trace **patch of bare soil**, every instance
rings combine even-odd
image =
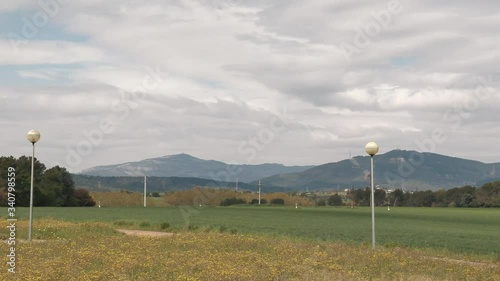
[[[452,263],[470,265],[474,266],[491,267],[497,267],[500,265],[497,263],[477,262],[471,261],[460,260],[448,258],[436,257],[427,257],[433,260],[440,261],[450,262]]]
[[[116,231],[123,233],[127,235],[137,236],[148,237],[169,237],[174,235],[174,233],[161,232],[153,231],[133,230],[125,229],[116,229]]]

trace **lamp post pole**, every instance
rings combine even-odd
[[[259,185],[258,183],[259,188],[258,193],[259,193],[258,202],[259,206],[261,203],[261,180],[259,180]]]
[[[27,139],[32,143],[32,156],[31,171],[31,175],[30,196],[30,201],[29,222],[29,226],[28,241],[31,241],[32,237],[33,215],[33,200],[34,194],[33,196],[34,184],[34,174],[35,144],[40,138],[40,134],[39,132],[35,130],[30,130],[27,135]]]
[[[373,157],[375,156],[379,149],[378,145],[374,142],[369,142],[365,147],[366,152],[370,155],[371,163],[371,172],[370,176],[371,180],[371,204],[372,226],[372,248],[376,248],[375,235],[375,211],[374,184],[374,161]]]
[[[373,156],[370,157],[371,161],[371,206],[372,226],[372,246],[374,249],[376,245],[375,238],[375,211],[374,207],[375,203],[374,194],[374,165]]]
[[[144,207],[146,207],[147,201],[147,190],[146,192],[147,184],[147,178],[148,177],[144,176]]]

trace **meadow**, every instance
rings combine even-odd
[[[39,207],[34,210],[35,226],[37,219],[46,218],[71,222],[107,222],[118,228],[131,228],[177,232],[185,230],[203,232],[224,231],[241,234],[254,234],[272,237],[284,237],[297,240],[314,241],[340,242],[352,245],[371,245],[371,209],[362,207],[316,207],[304,208],[243,206],[221,207],[171,207],[151,208],[135,207],[71,208]],[[378,245],[388,247],[399,247],[425,249],[444,251],[450,254],[463,254],[481,256],[495,260],[500,260],[500,209],[432,208],[402,208],[376,208],[376,240]],[[28,208],[17,208],[17,215],[22,220],[28,220]],[[35,230],[34,235],[39,235]]]
[[[33,242],[18,241],[16,245],[16,274],[8,273],[6,269],[0,271],[0,280],[411,280],[417,281],[438,280],[500,280],[500,263],[487,260],[476,260],[464,255],[458,255],[453,259],[443,256],[436,256],[433,252],[397,247],[380,247],[375,250],[362,245],[348,245],[344,243],[302,240],[251,234],[239,234],[216,231],[182,231],[170,237],[146,237],[126,236],[115,231],[113,223],[95,222],[71,222],[48,219],[38,219],[35,228],[37,239]],[[27,232],[27,221],[18,222],[19,232]]]

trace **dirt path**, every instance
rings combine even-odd
[[[438,261],[442,261],[454,263],[459,264],[470,265],[474,266],[491,267],[498,267],[499,264],[492,262],[493,263],[483,262],[478,262],[462,260],[454,259],[450,258],[438,257],[427,257],[427,258]]]
[[[174,235],[174,233],[161,232],[153,231],[132,230],[127,229],[116,229],[116,231],[123,233],[127,235],[137,236],[150,237],[169,237]]]

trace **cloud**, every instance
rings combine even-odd
[[[77,171],[96,165],[124,162],[183,152],[203,158],[248,163],[248,156],[237,152],[241,143],[260,136],[285,109],[293,117],[284,130],[277,132],[251,162],[279,162],[289,164],[318,164],[347,158],[349,153],[362,154],[365,142],[378,140],[382,152],[395,148],[418,149],[418,141],[429,137],[436,128],[443,129],[449,138],[446,142],[435,147],[436,152],[491,162],[498,161],[488,150],[494,137],[487,128],[498,128],[496,113],[500,108],[498,89],[500,55],[498,47],[500,36],[495,28],[500,22],[497,1],[455,1],[452,6],[434,1],[400,1],[401,12],[391,14],[388,24],[347,60],[341,44],[354,45],[361,33],[388,9],[389,2],[360,1],[240,1],[236,0],[130,1],[71,1],[61,5],[48,24],[39,28],[39,33],[15,50],[5,33],[0,38],[0,73],[8,73],[0,79],[0,122],[5,130],[5,155],[27,154],[24,132],[37,127],[42,133],[39,152],[42,161],[64,163],[69,150],[75,149],[88,132],[99,128],[99,122],[107,118],[115,119],[113,132],[104,136],[103,141],[72,170]],[[17,1],[0,7],[0,13],[9,14],[11,31],[21,35],[22,19],[15,20],[12,15],[31,17],[44,9],[33,1]],[[153,70],[161,83],[141,93],[137,92]],[[137,96],[130,108],[126,97]],[[474,145],[474,149],[465,149],[466,143]]]

